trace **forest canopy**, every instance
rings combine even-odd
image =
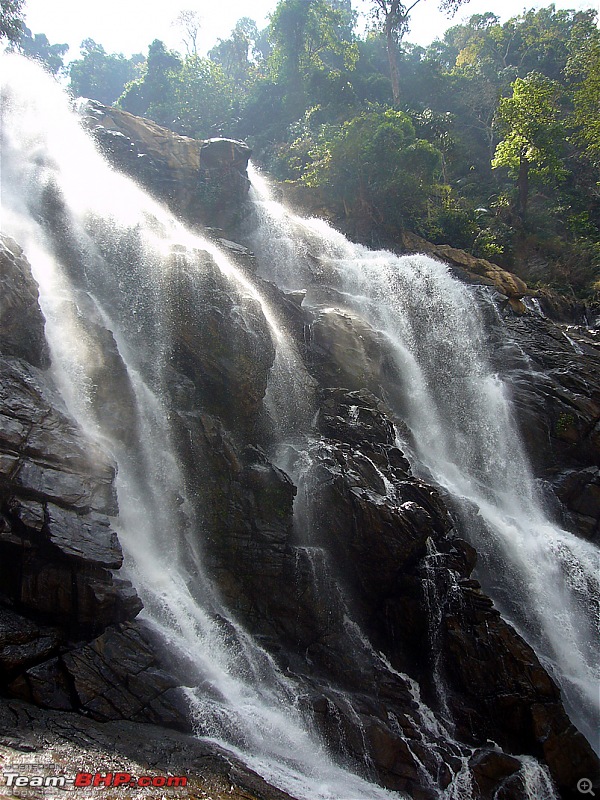
[[[1,36],[69,82],[71,91],[155,120],[181,134],[203,138],[221,135],[248,140],[256,160],[278,179],[311,191],[335,222],[353,236],[387,244],[408,229],[436,243],[447,243],[510,267],[529,281],[587,297],[600,292],[600,36],[595,11],[557,10],[554,5],[526,12],[502,23],[494,13],[477,14],[447,30],[443,38],[424,48],[409,43],[410,4],[387,0],[280,0],[263,31],[248,17],[241,18],[226,39],[219,40],[205,56],[198,51],[201,24],[192,12],[181,19],[183,52],[170,51],[161,40],[150,42],[147,53],[127,58],[88,38],[82,43],[80,57],[64,65],[66,45],[51,44],[43,34],[34,34],[23,25],[21,0],[1,0]],[[468,10],[467,0],[443,0],[441,7],[449,13]],[[357,11],[367,12],[368,26],[358,31]]]

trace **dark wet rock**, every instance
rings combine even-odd
[[[68,415],[54,388],[50,385],[45,375],[25,362],[0,357],[0,420],[2,424],[0,436],[0,452],[4,457],[3,479],[9,477],[22,497],[42,502],[48,501],[86,511],[93,509],[102,513],[115,514],[116,500],[113,482],[115,471],[114,463],[98,445],[85,436]]]
[[[581,470],[571,470],[558,476],[554,481],[554,490],[559,499],[570,513],[573,520],[579,531],[585,538],[596,541],[600,536],[600,469],[592,466]]]
[[[43,710],[20,700],[0,700],[0,743],[5,771],[11,770],[19,774],[31,774],[31,763],[36,762],[36,774],[72,777],[79,772],[127,772],[134,775],[186,776],[187,787],[160,788],[159,795],[180,800],[195,800],[199,797],[227,797],[234,800],[293,800],[291,796],[270,786],[267,782],[231,754],[214,744],[186,734],[154,725],[127,721],[113,721],[99,722],[89,717],[61,711]],[[83,788],[77,788],[77,795],[85,800],[99,797],[104,792],[99,787]],[[28,788],[28,795],[34,800],[47,800],[50,790]],[[148,789],[136,790],[128,788],[126,793],[141,800],[148,797]]]
[[[162,668],[154,650],[154,645],[144,634],[144,629],[133,622],[116,627],[110,627],[97,639],[79,648],[72,650],[62,658],[63,666],[76,697],[77,706],[98,720],[119,719],[158,723],[186,730],[190,730],[189,710],[182,694],[177,691],[178,681]]]
[[[140,625],[129,623],[117,627],[111,626],[99,637],[27,670],[10,684],[11,694],[46,708],[82,711],[98,720],[125,719],[161,724],[185,730],[190,730],[187,705],[177,688],[178,681],[162,668],[154,650],[154,644]]]
[[[0,353],[21,358],[38,367],[48,367],[50,362],[49,350],[44,333],[45,320],[38,304],[38,288],[33,278],[27,261],[20,246],[9,237],[0,236]]]
[[[500,751],[490,750],[482,750],[475,753],[469,762],[474,781],[478,789],[481,800],[494,800],[499,789],[505,784],[505,780],[521,770],[521,762],[517,759]]]
[[[21,616],[6,608],[0,608],[0,673],[6,680],[22,668],[44,660],[56,651],[61,640],[59,629],[39,625]]]
[[[259,301],[232,280],[226,279],[207,253],[201,269],[184,259],[176,259],[171,268],[169,289],[170,299],[167,310],[167,322],[172,332],[172,366],[191,381],[204,408],[210,413],[218,414],[235,429],[245,430],[253,424],[266,390],[268,373],[274,359],[275,352],[270,331]]]
[[[117,569],[121,566],[123,559],[121,548],[116,534],[111,528],[107,517],[93,513],[83,516],[71,511],[49,503],[46,506],[46,521],[44,530],[51,543],[65,555],[79,560],[86,563]]]
[[[153,122],[91,100],[87,101],[86,122],[102,149],[114,165],[140,182],[156,197],[166,203],[177,213],[193,224],[216,226],[230,226],[239,216],[242,203],[247,194],[249,186],[246,170],[251,151],[243,142],[227,139],[198,140],[179,135]]]

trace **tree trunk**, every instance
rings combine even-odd
[[[397,52],[398,48],[393,33],[392,19],[391,13],[387,15],[385,28],[387,52],[389,61],[391,81],[392,85],[393,101],[395,106],[399,105],[400,97],[400,83],[398,65]]]
[[[529,169],[530,165],[526,157],[522,156],[521,155],[518,178],[518,196],[519,212],[522,220],[524,221],[526,216],[529,190]]]

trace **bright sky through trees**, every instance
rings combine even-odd
[[[276,0],[254,0],[249,4],[240,0],[222,0],[212,3],[205,0],[177,0],[173,3],[160,0],[105,0],[101,3],[89,3],[75,0],[26,0],[26,23],[34,33],[45,33],[51,42],[67,42],[71,49],[67,56],[68,60],[78,57],[80,42],[86,38],[91,38],[103,45],[108,52],[121,52],[128,56],[137,51],[146,54],[148,45],[155,38],[161,39],[170,47],[183,50],[181,33],[172,23],[183,8],[197,11],[201,18],[203,26],[199,36],[199,51],[206,52],[218,38],[226,38],[239,18],[245,16],[255,19],[260,29],[265,24],[267,16],[276,6]],[[550,3],[521,0],[473,0],[458,12],[454,20],[449,21],[445,15],[437,10],[438,0],[422,0],[411,14],[411,30],[405,40],[424,45],[441,36],[449,25],[467,19],[472,15],[489,11],[496,13],[503,21],[520,13],[525,9],[544,7]],[[556,9],[575,9],[598,8],[600,0],[555,0]],[[360,0],[352,4],[358,9],[366,9],[369,4]]]

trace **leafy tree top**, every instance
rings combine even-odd
[[[23,25],[23,10],[24,0],[0,0],[0,41],[5,38],[9,41],[16,42],[19,38]]]

